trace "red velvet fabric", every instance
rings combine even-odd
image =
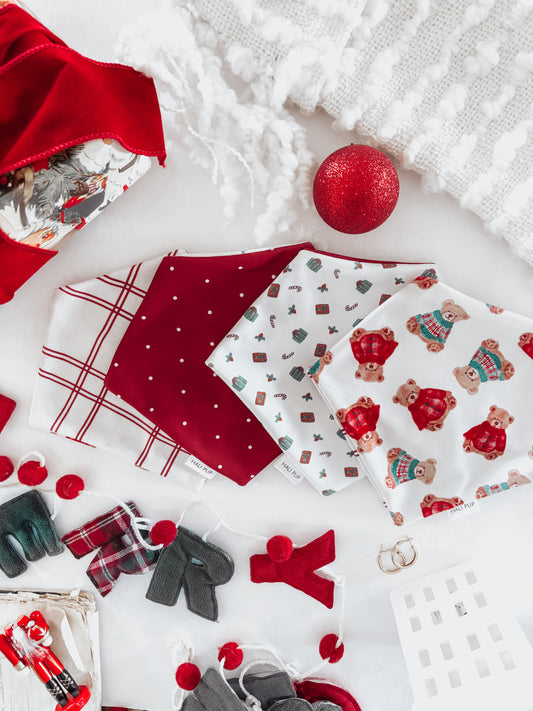
[[[306,700],[312,704],[318,701],[329,701],[340,706],[345,711],[361,711],[361,708],[353,696],[340,687],[322,681],[307,679],[301,682],[295,682],[294,684],[297,696]]]
[[[96,138],[115,138],[134,153],[157,156],[162,164],[166,156],[159,107],[153,81],[130,67],[93,61],[72,50],[25,11],[11,4],[0,9],[0,57],[3,63],[0,69],[0,92],[3,110],[0,115],[0,174],[58,152],[64,148]]]
[[[152,80],[129,67],[116,64],[105,64],[88,59],[71,49],[27,12],[14,5],[5,5],[0,11],[0,92],[2,107],[0,114],[0,175],[52,155],[68,147],[98,138],[114,138],[131,152],[157,157],[162,165],[166,157],[161,120],[155,87]],[[56,253],[15,243],[0,229],[0,303],[6,302],[23,283]]]
[[[28,13],[14,5],[3,7],[0,13],[0,65],[4,65],[16,57],[35,47],[51,43],[66,46],[64,42],[47,28],[36,20]]]
[[[13,411],[16,405],[15,401],[1,394],[0,395],[0,433],[7,422],[10,418]],[[1,261],[1,252],[0,254],[0,263]]]
[[[117,349],[105,381],[106,387],[140,412],[205,464],[243,486],[282,452],[280,448],[227,385],[204,364],[215,346],[227,333],[247,308],[301,249],[314,249],[307,243],[242,254],[207,257],[168,257],[162,260],[145,298]]]
[[[15,292],[21,286],[48,261],[56,255],[58,251],[44,250],[18,243],[12,240],[0,229],[0,305],[12,299]]]
[[[334,531],[330,530],[305,546],[294,549],[288,560],[281,562],[275,562],[267,555],[263,554],[251,556],[250,563],[251,581],[255,583],[278,582],[283,582],[312,597],[331,609],[334,603],[334,582],[319,575],[315,571],[335,560],[335,536]]]

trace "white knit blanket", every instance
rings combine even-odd
[[[481,218],[488,230],[507,239],[516,253],[533,265],[533,0],[196,0],[192,3],[175,0],[172,11],[187,14],[190,30],[204,52],[216,52],[222,59],[221,74],[235,75],[247,81],[248,101],[282,115],[286,101],[291,100],[308,112],[322,106],[343,128],[357,131],[422,175],[427,188],[446,191]],[[130,49],[125,56],[147,70],[147,63],[139,60],[141,38],[130,35],[122,43]],[[287,188],[284,195],[288,203],[295,195]],[[294,145],[286,148],[297,155]]]

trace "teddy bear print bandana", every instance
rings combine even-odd
[[[533,478],[533,406],[528,396],[533,370],[533,320],[474,299],[428,277],[408,285],[346,333],[332,349],[329,363],[324,367],[317,386],[348,439],[359,452],[362,463],[397,526],[531,482]]]
[[[345,438],[343,431],[313,387],[308,370],[312,365],[311,376],[317,380],[330,355],[330,349],[344,332],[355,325],[408,282],[426,273],[435,274],[432,264],[406,264],[371,262],[341,256],[302,250],[247,310],[210,355],[207,363],[246,404],[284,451],[284,459],[295,470],[308,479],[321,494],[329,495],[351,484],[361,476],[357,450]]]

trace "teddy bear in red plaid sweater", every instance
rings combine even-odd
[[[420,388],[414,379],[409,379],[401,385],[393,398],[393,402],[407,407],[413,419],[419,430],[437,431],[441,429],[445,419],[449,413],[456,405],[456,400],[450,391],[432,388]]]

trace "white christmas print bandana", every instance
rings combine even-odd
[[[358,450],[347,441],[341,428],[313,387],[307,370],[316,381],[330,356],[330,349],[347,329],[351,328],[407,283],[418,277],[435,277],[434,265],[369,262],[346,257],[302,250],[244,314],[209,357],[207,364],[226,382],[251,410],[284,451],[285,460],[297,471],[307,478],[320,493],[329,495],[349,485],[362,476],[358,463]]]
[[[385,501],[395,524],[400,525],[533,481],[533,405],[529,396],[533,371],[533,320],[481,302],[429,278],[412,282],[346,333],[333,348],[317,386],[347,437],[360,452],[361,460],[381,499]]]

